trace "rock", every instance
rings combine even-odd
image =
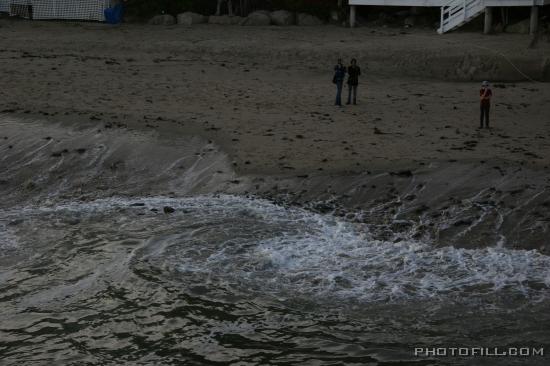
[[[70,225],[76,225],[80,223],[80,220],[77,218],[67,218],[63,220],[64,223]]]
[[[529,33],[530,23],[529,19],[525,19],[525,20],[519,22],[508,26],[504,30],[508,33],[512,33],[527,34]]]
[[[247,18],[241,23],[242,25],[251,26],[267,26],[271,24],[271,20],[270,16],[262,12],[254,12],[250,14],[249,14]]]
[[[394,172],[390,172],[390,175],[394,176],[403,177],[409,177],[413,176],[413,173],[409,170],[401,170],[403,171]]]
[[[232,16],[225,15],[221,16],[210,16],[207,21],[211,24],[228,25],[235,25],[240,24],[247,18],[245,18],[238,16]]]
[[[284,10],[279,10],[271,13],[270,12],[270,17],[272,24],[280,26],[285,26],[294,25],[296,22],[296,18],[294,13]]]
[[[183,12],[185,13],[178,14],[177,17],[177,24],[184,25],[191,25],[195,24],[206,23],[208,18],[200,14],[192,12]]]
[[[31,181],[27,181],[24,185],[24,189],[25,188],[28,190],[33,190],[37,188],[37,186],[35,182]]]
[[[165,214],[169,214],[175,212],[175,209],[169,206],[165,206],[163,207],[163,211]]]
[[[313,209],[319,212],[324,214],[329,213],[334,211],[335,207],[327,203],[316,203],[313,207]]]
[[[457,227],[460,226],[471,226],[473,222],[473,220],[471,219],[462,219],[455,221],[453,224],[453,226]]]
[[[297,24],[301,26],[318,26],[323,24],[323,21],[317,17],[306,13],[299,13],[297,19]]]
[[[431,208],[428,206],[423,204],[419,206],[413,211],[418,215],[419,215],[424,212],[429,210]],[[440,213],[438,212],[435,214],[440,215]]]
[[[8,226],[15,226],[19,225],[24,222],[24,220],[20,218],[18,219],[13,220],[8,223]]]
[[[269,16],[270,16],[270,11],[266,10],[256,10],[252,13],[256,13],[263,14]]]
[[[172,15],[166,14],[161,14],[163,15],[159,15],[155,16],[149,20],[148,24],[151,25],[172,25],[176,23],[176,19]]]

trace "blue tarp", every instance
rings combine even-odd
[[[122,4],[118,4],[113,7],[105,9],[104,14],[106,23],[113,24],[117,24],[122,22],[124,8]]]

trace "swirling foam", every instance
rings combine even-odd
[[[344,298],[370,302],[451,297],[466,298],[496,294],[512,295],[534,299],[546,298],[550,291],[550,258],[535,251],[515,250],[494,247],[477,249],[462,249],[451,247],[436,248],[429,243],[406,241],[396,243],[373,240],[369,233],[368,225],[350,223],[334,216],[317,214],[298,208],[281,207],[264,200],[223,195],[185,198],[156,197],[137,199],[116,198],[84,203],[70,203],[39,208],[44,214],[73,215],[77,211],[81,216],[98,217],[100,222],[113,223],[116,216],[125,216],[132,233],[144,237],[143,233],[150,232],[145,256],[156,266],[174,268],[182,274],[239,287],[243,291],[263,292],[280,297],[297,295],[316,298]],[[169,215],[162,214],[162,206],[172,206],[176,211]],[[108,230],[117,231],[121,228],[115,224]],[[139,201],[141,206],[131,205]],[[158,213],[150,212],[158,208]]]

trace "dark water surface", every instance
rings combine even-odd
[[[420,243],[382,243],[369,240],[368,228],[300,210],[279,207],[265,201],[229,196],[183,198],[114,198],[85,203],[63,203],[4,211],[1,216],[0,242],[2,246],[0,280],[0,351],[8,364],[88,363],[93,364],[195,364],[215,363],[256,364],[382,364],[393,361],[426,364],[413,356],[414,347],[449,346],[546,346],[550,344],[548,295],[550,259],[533,252],[492,249],[469,250],[448,248],[433,249]],[[539,355],[526,362],[523,358],[506,359],[506,364],[545,364]],[[465,360],[441,359],[439,363],[462,364]],[[163,207],[173,207],[176,212],[164,214]]]

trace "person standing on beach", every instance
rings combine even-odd
[[[349,91],[347,103],[349,105],[351,102],[352,96],[353,92],[353,104],[356,105],[357,95],[358,79],[361,74],[360,66],[357,66],[357,60],[352,58],[351,63],[347,70],[348,74],[348,85]]]
[[[489,129],[489,117],[491,102],[492,92],[489,86],[489,81],[483,81],[482,86],[480,90],[480,129],[484,128],[484,120],[485,122],[485,126]]]
[[[337,65],[334,68],[334,72],[333,83],[336,84],[337,89],[336,100],[335,105],[339,106],[343,105],[341,103],[341,98],[343,83],[345,78],[346,70],[345,66],[343,66],[342,59],[338,59]]]

